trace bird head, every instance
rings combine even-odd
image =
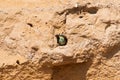
[[[55,35],[57,40],[58,45],[61,46],[65,46],[67,44],[67,40],[68,41],[66,36],[61,34],[57,35]]]

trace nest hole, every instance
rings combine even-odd
[[[16,62],[19,66],[20,62],[19,59],[18,61],[17,59]]]
[[[34,46],[30,48],[32,49],[32,50],[36,52],[37,51],[40,49],[36,46]]]
[[[28,26],[33,27],[33,24],[31,23],[27,23],[27,25],[30,25]]]

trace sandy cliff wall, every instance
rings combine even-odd
[[[0,80],[120,80],[120,1],[118,0],[60,0],[4,0],[0,0]],[[68,41],[67,45],[63,46],[58,46],[57,41],[55,35],[58,34],[62,34],[67,37]]]

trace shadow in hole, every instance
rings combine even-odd
[[[89,62],[83,63],[79,64],[81,63],[77,64],[71,64],[67,65],[57,66],[53,67],[53,71],[52,80],[86,80],[86,78],[87,72],[92,63],[91,59]]]
[[[65,13],[67,14],[65,15],[74,14],[78,14],[84,12],[86,12],[92,14],[96,14],[99,8],[97,7],[92,7],[88,8],[87,6],[83,6],[79,7],[75,8],[77,7],[75,7],[64,10],[61,12],[57,14],[62,15]]]
[[[104,56],[108,59],[112,58],[114,55],[120,51],[120,43],[110,48],[109,49],[107,52],[108,53],[102,56]]]
[[[98,8],[96,7],[89,7],[91,8],[86,8],[82,11],[90,13],[91,14],[96,14],[98,10]]]

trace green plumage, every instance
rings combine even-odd
[[[59,43],[63,45],[66,43],[65,38],[63,36],[59,36]]]
[[[66,36],[62,35],[56,35],[57,41],[57,43],[61,46],[63,46],[67,44],[67,40]]]

